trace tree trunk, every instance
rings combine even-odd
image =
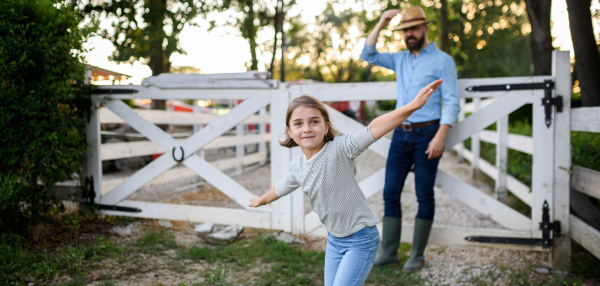
[[[581,92],[582,106],[600,106],[600,56],[594,35],[592,19],[590,7],[591,7],[591,0],[567,0],[570,28],[573,44],[576,64],[574,69],[577,75]]]
[[[274,18],[274,31],[275,29],[274,38],[273,49],[271,62],[269,68],[270,77],[273,78],[274,67],[275,57],[277,49],[277,38],[279,31],[279,1],[276,1],[276,6]]]
[[[284,14],[284,4],[283,0],[280,0],[281,2],[280,10],[279,15],[279,30],[281,34],[281,43],[280,45],[281,49],[281,53],[280,74],[280,78],[281,82],[285,82],[285,52],[286,48],[285,39],[285,34],[283,30]]]
[[[552,49],[553,51],[551,32],[551,0],[525,0],[527,12],[530,21],[531,29],[531,49],[534,68],[534,75],[550,75],[552,71]]]
[[[448,37],[449,31],[447,16],[447,1],[445,0],[440,0],[441,5],[440,16],[440,26],[441,30],[440,39],[440,49],[445,52],[449,54],[449,41]]]
[[[152,76],[156,76],[162,73],[166,73],[170,72],[171,64],[164,52],[162,52],[156,55],[151,56],[150,60],[148,64],[152,71]],[[151,109],[166,110],[166,100],[152,100]]]
[[[255,15],[252,1],[251,1],[248,6],[249,7],[248,16],[248,31],[249,41],[251,53],[251,65],[250,70],[257,70],[258,68],[258,64],[256,50],[257,45],[256,40],[256,28],[254,24]]]

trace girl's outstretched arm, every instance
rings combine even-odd
[[[272,202],[280,198],[276,193],[276,186],[273,186],[267,193],[260,197],[257,196],[250,200],[250,204],[247,206],[254,207],[258,207]]]
[[[370,123],[369,128],[372,135],[375,139],[379,139],[384,135],[398,126],[404,121],[415,111],[424,106],[431,94],[437,90],[444,79],[440,79],[431,83],[419,91],[419,92],[413,101],[393,111],[376,118]]]

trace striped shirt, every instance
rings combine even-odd
[[[333,140],[326,143],[320,151],[308,160],[302,154],[292,160],[288,173],[284,179],[276,184],[276,193],[279,197],[283,197],[300,187],[308,197],[311,206],[327,229],[331,234],[337,237],[346,237],[362,229],[366,226],[373,226],[379,223],[379,218],[371,208],[365,196],[359,187],[355,177],[356,173],[355,159],[372,144],[377,141],[372,135],[368,126],[354,135],[337,136]]]

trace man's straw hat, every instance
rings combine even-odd
[[[427,21],[424,10],[419,6],[414,6],[416,7],[411,7],[404,10],[401,15],[401,22],[400,26],[395,29],[395,31],[400,30],[430,22],[437,20],[435,19]]]

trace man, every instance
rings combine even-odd
[[[402,220],[400,198],[406,177],[414,164],[416,193],[419,206],[415,221],[412,253],[402,270],[409,272],[420,270],[424,265],[425,260],[423,255],[429,236],[435,212],[434,187],[438,164],[444,148],[444,141],[448,131],[456,121],[460,108],[455,64],[451,56],[437,49],[437,44],[428,42],[427,35],[429,29],[426,15],[421,7],[412,7],[403,11],[400,25],[396,30],[401,30],[408,50],[395,53],[378,53],[375,46],[380,31],[387,26],[392,18],[398,14],[400,10],[388,10],[383,13],[377,25],[367,39],[361,58],[369,63],[394,70],[397,76],[397,108],[409,103],[417,95],[419,90],[436,79],[443,78],[444,82],[430,98],[424,107],[414,113],[400,126],[395,129],[387,161],[384,191],[384,212],[381,250],[375,261],[374,267],[398,263],[397,251],[400,243]],[[442,99],[445,110],[442,115]]]

